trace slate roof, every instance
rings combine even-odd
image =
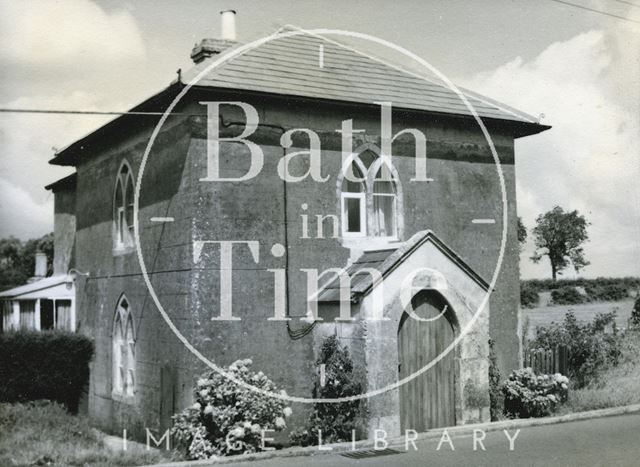
[[[352,279],[350,294],[351,301],[357,302],[370,291],[375,284],[372,275],[365,272],[359,273],[365,268],[372,268],[381,272],[382,280],[398,266],[414,251],[426,242],[431,242],[444,254],[461,268],[468,275],[485,290],[489,290],[489,284],[478,274],[456,253],[441,240],[431,230],[424,230],[417,233],[404,243],[399,243],[397,247],[383,250],[367,251],[345,269],[345,273]],[[340,298],[340,283],[339,276],[336,276],[320,289],[317,296],[318,302],[338,302]]]
[[[47,185],[45,187],[46,190],[50,190],[56,192],[62,189],[75,189],[77,181],[77,173],[75,172],[62,178]]]
[[[472,115],[460,97],[446,86],[411,71],[405,70],[326,37],[305,32],[303,34],[275,39],[248,51],[218,66],[198,82],[198,86],[265,92],[276,94],[372,104],[381,101],[390,101],[397,108],[461,115]],[[467,90],[462,90],[465,95],[480,117],[500,119],[536,124],[538,120],[532,116]],[[183,75],[183,81],[187,83],[219,57],[207,58]],[[320,45],[323,49],[323,67],[320,68]]]
[[[426,79],[417,73],[405,70],[328,38],[305,32],[303,34],[276,39],[249,50],[217,67],[197,83],[196,88],[256,92],[271,95],[325,100],[331,102],[342,102],[372,105],[376,102],[391,101],[395,109],[405,109],[447,115],[468,117],[472,114],[457,94],[442,84]],[[124,125],[135,126],[143,119],[157,120],[153,113],[161,113],[179,92],[196,76],[220,56],[208,58],[184,73],[167,87],[131,109],[130,114],[117,117],[91,133],[62,149],[49,163],[59,165],[76,165],[78,155],[95,151],[98,140],[110,141],[118,137]],[[481,118],[518,126],[517,137],[539,133],[551,127],[539,123],[535,117],[468,90],[460,89]],[[323,45],[323,68],[319,66],[319,45]],[[227,55],[241,46],[237,45],[222,53]]]

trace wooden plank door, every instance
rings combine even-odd
[[[419,432],[434,428],[455,425],[455,368],[454,351],[451,351],[433,367],[400,387],[400,414],[402,431],[412,429]],[[442,353],[456,337],[451,318],[453,314],[444,300],[437,292],[426,291],[414,297],[413,306],[415,314],[422,318],[436,318],[447,305],[447,312],[438,318],[427,322],[413,319],[405,312],[401,320],[398,331],[399,375],[400,380],[416,372]]]

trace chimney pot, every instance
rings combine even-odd
[[[235,10],[225,10],[220,12],[221,18],[221,39],[229,41],[236,41],[236,24],[235,20],[236,12]]]
[[[236,44],[236,35],[235,18],[236,12],[233,10],[220,11],[221,19],[221,33],[219,39],[207,38],[203,39],[200,43],[195,45],[191,53],[192,60],[197,64],[209,57],[217,55]]]

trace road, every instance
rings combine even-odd
[[[502,431],[488,432],[483,442],[486,450],[482,451],[479,444],[474,452],[472,432],[450,438],[456,450],[452,451],[448,443],[444,442],[439,451],[435,449],[440,439],[429,439],[416,442],[417,450],[404,451],[404,446],[396,447],[399,453],[359,459],[347,458],[340,454],[327,454],[308,457],[280,457],[264,460],[225,464],[237,467],[296,467],[302,465],[309,467],[359,466],[367,467],[416,466],[579,466],[640,466],[640,414],[625,415],[535,427],[522,428],[514,443],[514,451],[509,451],[509,442]]]

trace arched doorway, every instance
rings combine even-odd
[[[426,290],[417,294],[412,300],[413,312],[421,318],[432,321],[420,321],[413,318],[405,311],[400,321],[398,332],[399,378],[402,379],[419,370],[439,355],[455,339],[455,315],[445,300],[437,291]],[[455,425],[455,352],[451,351],[435,365],[420,375],[400,387],[400,419],[402,431],[412,429],[419,432],[434,428]]]

